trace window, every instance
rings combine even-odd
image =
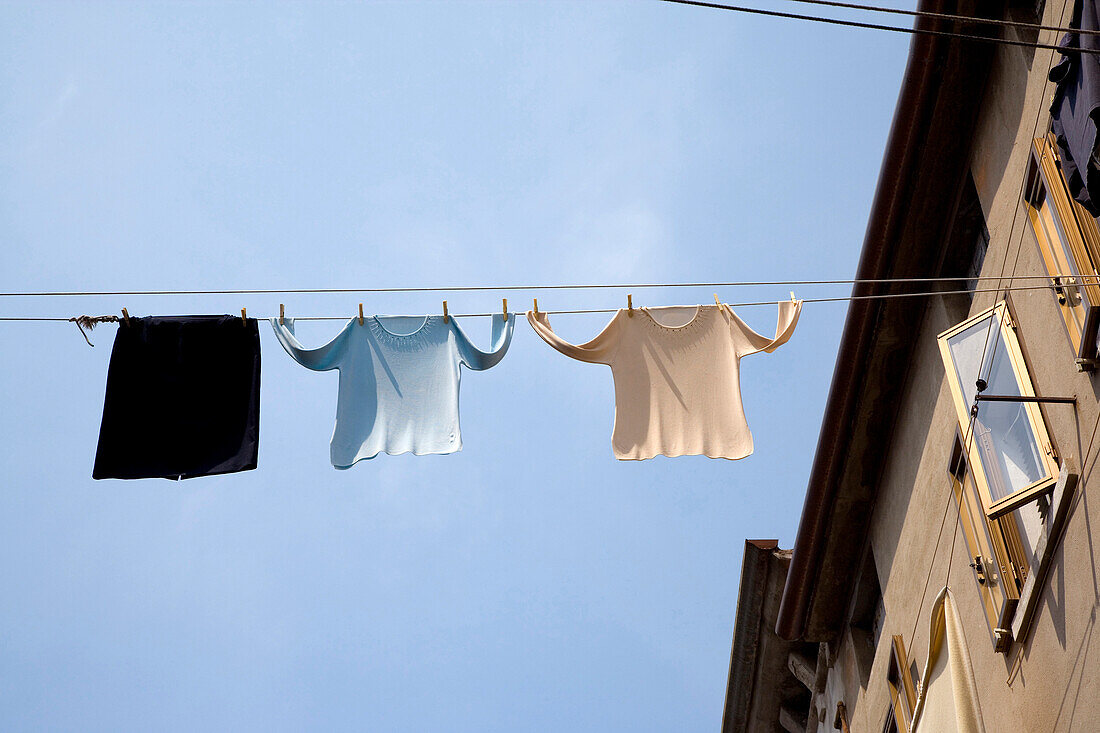
[[[890,665],[887,672],[887,681],[890,697],[890,708],[884,727],[884,733],[909,733],[916,702],[916,694],[919,678],[915,662],[908,662],[903,637],[899,635],[892,636]]]
[[[1097,333],[1100,322],[1100,280],[1096,266],[1100,259],[1100,231],[1096,222],[1082,206],[1072,199],[1061,173],[1057,147],[1046,137],[1034,139],[1024,196],[1024,201],[1043,261],[1055,287],[1055,293],[1080,369],[1089,371],[1097,366]]]
[[[944,291],[942,303],[953,323],[965,319],[971,310],[976,289],[981,285],[979,280],[989,245],[989,235],[981,203],[972,176],[968,173],[963,181],[955,206],[955,213],[949,230],[945,251],[936,275],[946,280],[938,287]]]
[[[971,410],[974,405],[972,432],[966,441],[966,463],[970,468],[983,513],[989,519],[995,519],[1037,499],[1053,488],[1059,474],[1059,466],[1038,404],[1025,402],[977,402],[978,384],[983,382],[985,396],[1031,396],[1035,395],[1017,338],[1015,324],[1006,302],[1003,301],[939,335],[939,344],[959,422],[965,432],[971,424]]]
[[[1007,652],[1012,639],[1007,633],[1033,562],[1033,550],[1042,526],[1037,506],[1027,506],[994,519],[987,518],[981,504],[972,473],[968,469],[961,434],[957,433],[950,468],[954,496],[959,513],[959,524],[965,540],[972,569],[988,624],[991,641],[996,651]]]
[[[885,613],[883,605],[881,587],[872,550],[868,545],[850,605],[847,632],[854,658],[854,668],[858,672],[860,686],[865,688],[869,681]]]

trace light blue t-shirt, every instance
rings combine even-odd
[[[453,317],[445,324],[442,316],[368,316],[360,326],[358,317],[353,317],[333,340],[318,349],[305,349],[294,336],[294,319],[271,319],[277,338],[288,353],[303,366],[318,371],[338,369],[340,373],[336,421],[330,447],[332,466],[346,470],[359,460],[372,458],[381,453],[447,454],[462,449],[459,421],[459,391],[462,365],[478,371],[497,365],[509,347],[516,319],[510,313],[506,325],[503,314],[492,317],[492,343],[490,352],[480,351],[471,344]]]

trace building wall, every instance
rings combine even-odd
[[[935,337],[966,317],[957,298],[928,299],[908,374],[896,376],[907,381],[871,522],[870,546],[882,591],[883,623],[867,684],[862,686],[850,636],[841,637],[825,689],[814,703],[828,713],[812,730],[832,731],[836,702],[845,701],[854,731],[881,731],[889,708],[887,680],[891,635],[902,634],[909,654],[922,671],[927,655],[929,608],[949,575],[979,688],[983,718],[988,731],[1100,731],[1100,641],[1095,640],[1096,611],[1100,601],[1100,576],[1097,565],[1100,544],[1100,498],[1090,498],[1090,489],[1100,489],[1100,476],[1091,472],[1100,444],[1099,436],[1083,468],[1081,459],[1097,429],[1100,375],[1077,372],[1071,346],[1052,294],[1047,290],[1017,291],[1009,296],[1019,323],[1019,336],[1038,395],[1078,396],[1078,406],[1050,405],[1043,409],[1059,455],[1079,468],[1081,479],[1063,537],[1057,546],[1030,631],[1005,654],[995,652],[962,532],[958,528],[947,468],[958,422]],[[970,165],[991,240],[981,274],[986,277],[1046,274],[1020,198],[1032,137],[1046,132],[1052,85],[1045,81],[1051,52],[1001,46],[997,52],[974,137]],[[1049,1],[1042,22],[1065,26],[1069,12],[1064,2]],[[969,311],[971,315],[994,304],[997,294],[977,292]]]

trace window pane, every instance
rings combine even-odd
[[[1036,233],[1045,237],[1054,268],[1052,273],[1060,275],[1056,282],[1062,289],[1059,295],[1065,302],[1059,301],[1066,317],[1077,331],[1079,341],[1085,324],[1086,311],[1083,293],[1076,285],[1081,282],[1079,270],[1073,257],[1067,249],[1065,234],[1059,229],[1048,197],[1044,197],[1037,207],[1036,224],[1043,230]]]
[[[1016,588],[1007,554],[998,552],[990,532],[992,528],[987,522],[970,472],[966,469],[965,476],[954,478],[953,488],[959,511],[959,521],[971,561],[977,562],[976,558],[982,558],[981,570],[985,583],[978,582],[980,578],[976,572],[970,575],[978,592],[987,621],[991,642],[996,643],[992,630],[998,626],[1005,610],[1008,591]],[[1018,592],[1011,595],[1016,598]]]
[[[993,501],[997,501],[1047,476],[1041,458],[1040,449],[1032,430],[1024,403],[998,402],[981,402],[973,424],[973,442],[978,451]],[[979,368],[984,358],[985,366],[982,376],[987,382],[986,394],[1018,396],[1022,394],[1013,371],[1006,345],[1002,339],[996,311],[947,340],[962,392],[971,404],[975,395]]]
[[[1013,562],[1022,570],[1020,588],[1030,568],[1035,566],[1038,561],[1034,553],[1043,529],[1043,521],[1039,509],[1039,503],[1046,503],[1044,498],[1005,515],[998,520],[1006,537]]]

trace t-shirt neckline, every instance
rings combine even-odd
[[[422,324],[414,331],[406,334],[396,333],[389,330],[383,325],[379,316],[375,315],[370,317],[372,321],[384,334],[393,338],[401,339],[414,337],[422,333],[428,325],[432,317],[431,315],[424,316]]]
[[[673,332],[680,332],[691,328],[700,322],[707,307],[703,305],[695,305],[696,310],[694,315],[688,322],[678,326],[669,326],[662,323],[655,318],[650,312],[649,308],[643,307],[639,309],[644,312],[649,322],[661,329]]]

